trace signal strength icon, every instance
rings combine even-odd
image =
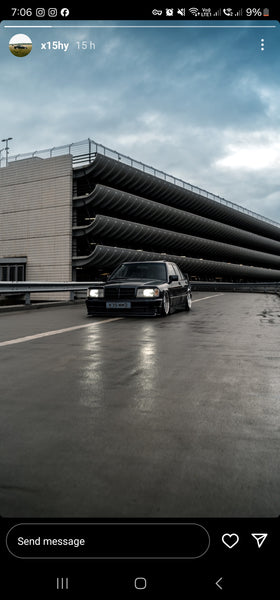
[[[188,9],[191,14],[196,17],[200,15],[199,10],[196,8],[194,7],[190,7],[192,8]]]
[[[236,15],[234,16],[239,17],[243,15],[243,9],[241,9],[234,14]]]
[[[213,17],[217,17],[221,16],[222,12],[222,9],[220,9],[216,11],[213,15]]]

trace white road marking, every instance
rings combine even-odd
[[[214,295],[210,296],[209,296],[194,300],[192,300],[192,303],[197,302],[204,300],[209,299],[220,296],[223,296],[224,294],[225,293],[221,293],[217,294]]]
[[[85,328],[91,327],[105,323],[118,320],[123,319],[123,317],[112,318],[97,322],[84,325],[79,325],[57,330],[49,331],[24,337],[6,341],[0,342],[0,346],[6,346],[20,343],[24,342],[38,339],[46,337],[60,334]]]
[[[93,323],[82,325],[74,326],[62,329],[50,331],[14,339],[0,342],[0,347],[2,347],[17,344],[42,338],[60,334],[81,329],[91,327],[102,324],[118,320],[121,320],[125,317],[112,317],[114,318],[107,319]],[[192,300],[192,303],[225,295],[221,293],[222,294],[217,294],[209,296],[194,300]]]

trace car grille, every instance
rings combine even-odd
[[[106,300],[117,300],[121,299],[121,300],[134,298],[135,296],[135,288],[130,288],[126,287],[120,288],[116,287],[108,288],[104,287],[104,295]]]

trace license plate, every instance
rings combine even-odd
[[[106,302],[106,308],[113,309],[124,309],[131,308],[131,302]]]

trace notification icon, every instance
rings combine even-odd
[[[70,10],[67,8],[62,8],[60,11],[61,16],[64,17],[68,17],[70,13]]]

